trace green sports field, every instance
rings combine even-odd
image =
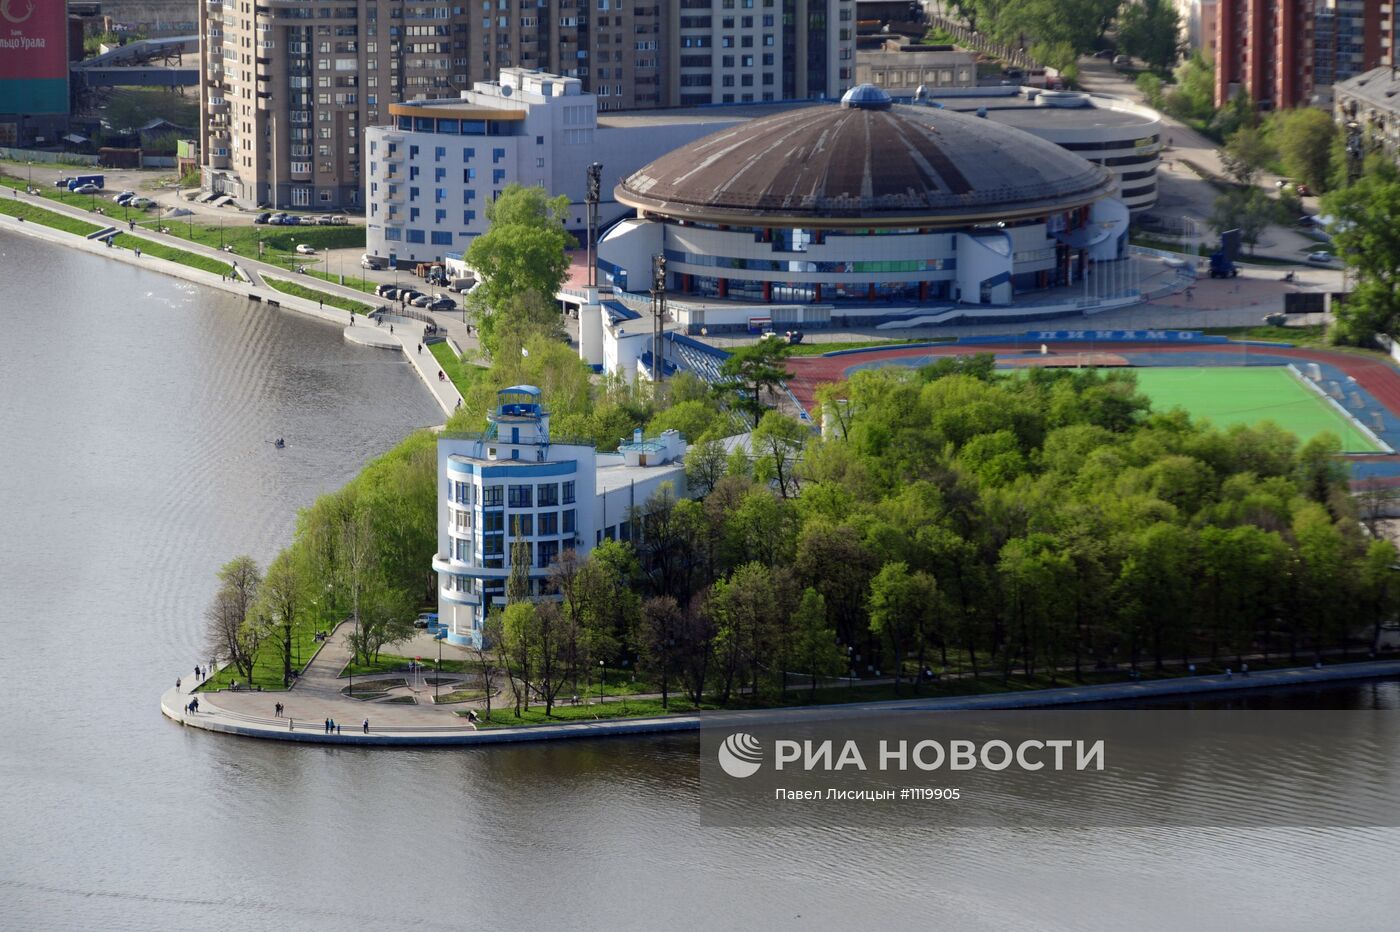
[[[1340,437],[1345,452],[1377,452],[1380,448],[1347,419],[1282,366],[1256,367],[1211,367],[1191,368],[1141,367],[1134,370],[1140,390],[1151,399],[1155,410],[1164,411],[1180,406],[1196,420],[1207,419],[1218,427],[1225,428],[1235,424],[1255,424],[1267,420],[1296,435],[1304,442],[1325,431]]]

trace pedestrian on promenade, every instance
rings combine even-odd
[[[318,299],[318,309],[323,309],[324,305],[323,299],[319,298]]]
[[[325,718],[323,722],[323,729],[324,733],[330,733],[330,722],[329,718]]]
[[[336,728],[336,734],[339,735],[341,734],[341,728],[337,723]]]
[[[394,333],[394,328],[393,324],[390,324],[389,329],[390,334],[393,335]]]
[[[334,719],[330,719],[331,732],[334,733],[336,729],[336,724]]]
[[[288,731],[294,731],[294,719],[288,718],[289,726]]]
[[[354,315],[352,311],[349,316],[350,320],[350,325],[353,326],[354,324]]]
[[[423,347],[422,343],[420,342],[417,349],[418,353],[421,354]]]
[[[178,677],[176,683],[177,690],[180,689],[181,685],[181,681]]]
[[[363,720],[363,733],[368,734],[369,732],[369,721],[367,717]]]

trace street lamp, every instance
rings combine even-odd
[[[605,659],[600,659],[599,664],[601,669],[600,678],[600,705],[605,703],[606,668]]]
[[[588,210],[587,252],[588,270],[588,286],[597,287],[596,232],[598,220],[598,207],[600,199],[602,163],[594,161],[586,168],[587,186],[586,201]]]
[[[32,167],[33,163],[32,159],[27,161],[28,171],[28,178],[26,190],[27,195],[32,189]]]
[[[437,702],[439,688],[442,676],[442,641],[446,633],[440,630],[435,637],[438,643],[438,654],[437,667],[435,671],[434,693],[435,703]]]

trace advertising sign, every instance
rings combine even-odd
[[[62,114],[68,111],[67,17],[65,0],[0,0],[0,105],[6,112],[29,114]]]

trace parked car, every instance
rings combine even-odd
[[[343,215],[335,215],[330,218],[330,222],[334,225],[343,225],[348,224],[348,218]]]
[[[269,223],[272,214],[268,212],[262,212],[255,217],[253,222],[256,224],[265,224]]]
[[[92,183],[87,183],[73,189],[73,193],[90,195],[100,193],[103,189]]]
[[[377,291],[377,295],[391,302],[397,300],[400,292],[400,288],[393,286],[386,286],[382,292]]]
[[[378,284],[374,290],[374,295],[382,297],[387,296],[388,293],[396,290],[395,286],[388,284]],[[367,255],[365,259],[369,258]]]
[[[328,215],[322,215],[315,218],[315,223],[318,225],[330,225],[334,222],[332,217]]]
[[[1094,53],[1093,57],[1103,60],[1112,60],[1115,56],[1115,49],[1101,49]]]
[[[421,294],[411,300],[411,304],[416,307],[427,308],[435,299],[433,296],[425,294]]]
[[[1307,262],[1314,264],[1327,265],[1331,264],[1334,260],[1333,256],[1330,252],[1324,251],[1317,251],[1310,253],[1307,257]]]
[[[429,613],[421,613],[414,619],[414,628],[425,629],[432,623],[436,621],[437,615]]]
[[[396,296],[397,300],[404,303],[411,303],[416,299],[423,296],[423,293],[411,288],[405,288],[400,290]]]
[[[300,225],[305,222],[304,218],[297,215],[287,215],[284,220],[284,225]]]
[[[360,263],[362,268],[377,270],[385,269],[389,266],[386,258],[373,255],[366,253],[361,256]]]
[[[455,301],[445,296],[438,296],[428,305],[428,309],[434,311],[449,311],[456,310],[458,306]]]
[[[303,255],[316,255],[316,250],[313,246],[303,243],[297,245],[295,248],[296,253]]]
[[[71,180],[73,180],[67,176],[58,178],[54,183],[55,188],[67,189]]]
[[[126,201],[126,206],[141,209],[156,206],[156,202],[149,198],[142,196],[137,196]]]
[[[113,201],[119,204],[123,204],[137,195],[132,191],[124,191],[112,196]]]
[[[1131,65],[1132,61],[1130,56],[1122,54],[1118,54],[1113,59],[1113,65],[1117,67],[1126,67]]]
[[[287,215],[282,212],[274,212],[269,218],[268,223],[271,225],[284,225],[287,219]]]

